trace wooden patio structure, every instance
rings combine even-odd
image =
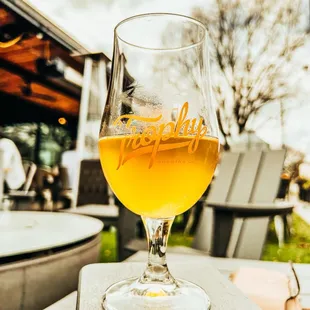
[[[65,72],[69,69],[82,77],[84,68],[84,57],[79,55],[89,54],[89,51],[23,1],[13,1],[1,0],[0,5],[0,120],[0,125],[22,122],[41,121],[53,124],[57,124],[59,117],[65,117],[68,121],[68,125],[76,128],[78,119],[81,90],[81,86],[67,79]]]

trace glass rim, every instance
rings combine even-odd
[[[134,15],[122,20],[115,26],[114,31],[114,36],[124,43],[130,46],[144,50],[157,51],[175,51],[187,49],[195,47],[200,45],[205,41],[206,37],[206,31],[207,33],[206,27],[202,22],[189,16],[173,13],[163,13],[157,12],[159,13],[147,13]],[[140,18],[151,17],[158,16],[170,16],[182,18],[187,20],[194,24],[198,25],[200,28],[204,30],[202,36],[200,40],[194,43],[187,45],[178,47],[170,48],[157,48],[147,47],[128,42],[128,41],[124,40],[118,33],[118,28],[124,24],[133,20],[140,19]]]

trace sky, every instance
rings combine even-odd
[[[111,58],[113,47],[113,30],[117,23],[127,17],[138,14],[153,12],[169,12],[190,15],[193,7],[209,8],[212,4],[212,0],[209,1],[205,0],[55,0],[51,1],[33,0],[26,0],[31,4],[78,41],[93,52],[102,52]],[[279,114],[279,105],[269,105],[262,109],[258,118],[269,120],[266,124],[258,129],[257,133],[259,137],[276,147],[281,146],[283,137],[285,144],[289,145],[305,153],[310,154],[310,124],[309,120],[310,112],[310,103],[307,98],[310,97],[310,70],[309,77],[304,76],[298,83],[304,91],[297,94],[295,99],[299,103],[292,108],[289,108],[285,114],[285,120],[286,126],[283,132],[281,128],[280,118],[274,116]],[[298,57],[310,67],[310,42],[300,53]]]
[[[113,45],[113,31],[115,26],[122,20],[133,15],[145,13],[158,12],[165,12],[182,14],[186,15],[190,15],[193,7],[196,6],[205,7],[208,1],[202,0],[189,0],[185,1],[175,0],[115,0],[55,0],[51,1],[33,0],[27,0],[29,2],[46,15],[58,25],[74,36],[79,41],[94,52],[103,52],[110,57],[112,57]]]

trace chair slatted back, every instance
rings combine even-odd
[[[253,187],[256,181],[256,176],[257,176],[261,158],[262,156],[262,152],[249,151],[245,153],[240,154],[238,164],[235,171],[234,178],[231,183],[229,192],[225,202],[241,203],[245,203],[249,202],[252,192]]]
[[[208,193],[207,201],[217,202],[218,203],[225,202],[229,193],[232,182],[234,178],[240,155],[240,153],[234,152],[224,152],[221,156],[221,160],[219,168],[219,173],[212,183],[209,194]]]
[[[212,184],[207,200],[211,202],[225,202],[240,203],[255,202],[266,203],[274,201],[276,197],[280,182],[280,178],[285,156],[285,150],[278,150],[265,152],[257,151],[250,151],[243,153],[231,152],[223,153],[221,163],[219,169],[219,174]]]
[[[259,169],[258,173],[253,190],[252,194],[249,200],[250,202],[261,203],[266,203],[273,202],[277,195],[280,183],[280,177],[281,175],[285,157],[285,150],[276,150],[272,151],[264,152],[261,160]]]
[[[103,173],[99,159],[90,159],[88,160],[82,160],[81,163],[79,183],[78,192],[77,202],[77,206],[85,205],[90,204],[109,204],[108,185]]]
[[[280,177],[282,170],[285,157],[285,150],[279,150],[275,151],[271,151],[263,152],[261,158],[258,169],[258,171],[253,188],[251,196],[248,201],[254,203],[272,203],[277,196],[278,190],[280,183]],[[262,218],[248,219],[244,221],[242,229],[239,235],[233,255],[233,257],[251,259],[260,259],[267,235],[270,220],[267,216]]]

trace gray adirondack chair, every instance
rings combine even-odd
[[[274,203],[278,190],[285,154],[284,150],[262,152],[258,151],[251,151],[244,153],[223,153],[219,173],[212,186],[200,218],[193,244],[194,249],[202,250],[213,256],[255,259],[260,258],[267,234],[270,218],[275,217],[276,229],[280,245],[284,242],[284,220],[292,211],[293,205],[286,203]]]

